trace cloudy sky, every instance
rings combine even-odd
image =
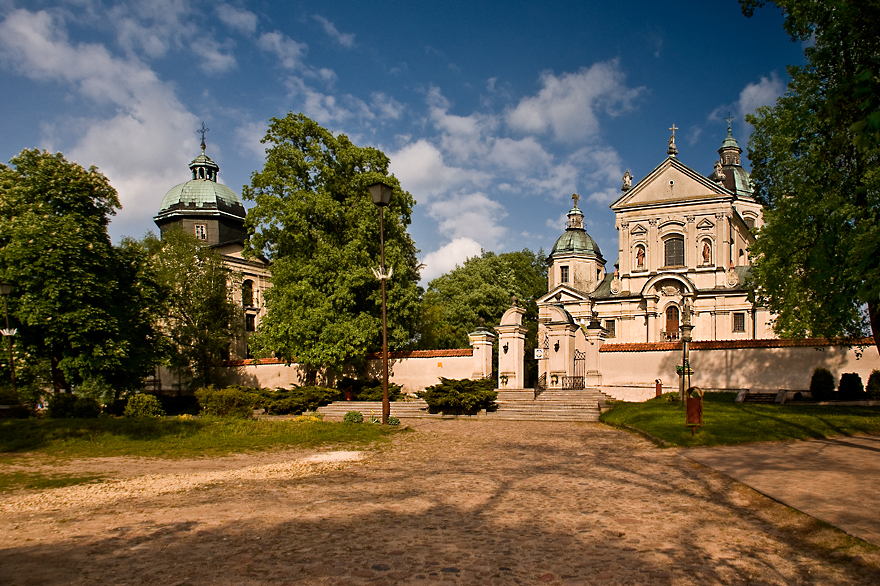
[[[421,250],[424,283],[482,250],[549,249],[563,229],[573,193],[580,194],[588,229],[611,264],[616,260],[617,236],[609,204],[616,199],[626,168],[639,180],[664,159],[670,126],[676,125],[680,161],[705,174],[710,173],[731,114],[737,139],[745,150],[749,132],[743,116],[781,95],[787,82],[786,65],[803,63],[802,47],[783,34],[780,14],[772,5],[746,20],[735,0],[588,2],[375,0],[371,2],[236,0],[215,3],[178,0],[68,1],[0,0],[0,160],[7,161],[25,147],[59,151],[84,166],[97,165],[119,192],[123,206],[110,227],[113,239],[146,234],[166,190],[189,178],[188,164],[199,152],[198,126],[207,123],[208,154],[220,165],[220,180],[238,192],[265,160],[261,142],[270,118],[300,111],[335,132],[347,133],[356,144],[378,146],[392,158],[392,171],[417,201],[411,232]]]

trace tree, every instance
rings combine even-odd
[[[21,374],[39,384],[42,369],[48,370],[48,380],[56,391],[71,390],[76,386],[111,387],[118,392],[139,387],[152,365],[155,334],[149,315],[153,293],[139,283],[147,258],[132,247],[113,248],[106,229],[110,218],[120,206],[116,193],[105,176],[94,167],[87,170],[58,154],[26,149],[10,161],[11,168],[0,164],[0,277],[15,284],[9,310],[19,326],[15,344],[22,364]]]
[[[158,326],[164,335],[162,350],[165,365],[190,380],[194,389],[214,383],[213,369],[221,360],[229,358],[230,345],[244,334],[242,308],[232,300],[232,289],[237,286],[236,276],[226,266],[218,253],[197,239],[194,235],[175,228],[164,232],[161,240],[151,233],[145,238],[142,245],[150,252],[155,278],[164,295],[164,303],[160,306]]]
[[[537,336],[537,299],[548,291],[547,266],[543,251],[536,253],[526,249],[521,251],[498,254],[484,251],[481,256],[468,259],[453,270],[431,281],[423,297],[418,347],[424,349],[467,348],[469,344],[468,333],[479,327],[481,317],[488,328],[498,325],[503,314],[511,305],[511,295],[518,297],[518,304],[526,309],[524,324],[528,328],[525,351],[531,377],[537,375],[537,366],[532,358]]]
[[[355,146],[343,133],[336,136],[302,114],[289,113],[285,118],[272,120],[263,142],[269,145],[263,170],[252,174],[251,185],[243,188],[243,198],[257,202],[249,212],[246,224],[250,233],[249,254],[260,254],[272,260],[273,287],[266,292],[267,314],[253,340],[256,350],[305,365],[312,373],[324,366],[339,372],[344,366],[364,367],[367,352],[381,349],[381,288],[371,269],[379,265],[379,216],[366,187],[380,180],[393,187],[391,203],[384,211],[386,265],[394,271],[388,283],[388,340],[390,349],[404,349],[411,343],[418,314],[418,264],[415,244],[407,231],[415,201],[388,172],[389,158],[376,148]]]
[[[865,88],[872,85],[872,72],[880,61],[880,35],[875,34],[880,20],[880,3],[852,0],[780,0],[774,3],[784,12],[786,30],[794,40],[812,41],[805,51],[807,65],[788,69],[791,81],[786,92],[772,108],[762,107],[746,119],[755,127],[748,145],[756,196],[766,207],[763,227],[750,252],[754,255],[753,280],[757,300],[776,314],[775,330],[783,336],[858,336],[869,326],[877,339],[880,331],[880,144],[871,137],[876,96],[865,98]],[[747,17],[765,2],[758,0],[740,0]]]

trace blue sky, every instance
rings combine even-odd
[[[84,166],[96,164],[118,190],[123,206],[110,227],[114,241],[156,229],[151,221],[166,190],[189,178],[188,164],[199,152],[197,129],[203,120],[209,128],[207,153],[220,165],[220,180],[238,192],[265,160],[261,140],[270,118],[301,111],[335,132],[347,133],[356,144],[377,146],[392,158],[392,171],[417,200],[411,232],[420,250],[425,283],[481,250],[549,249],[563,229],[572,193],[579,192],[588,228],[609,263],[616,261],[617,235],[609,205],[617,197],[625,169],[640,180],[665,158],[670,125],[676,124],[679,160],[703,174],[710,174],[726,129],[725,117],[732,114],[735,135],[745,150],[749,131],[743,115],[772,102],[786,89],[786,65],[803,63],[803,47],[785,36],[779,11],[771,5],[746,20],[735,0],[652,2],[571,2],[265,1],[198,2],[187,0],[75,0],[59,2],[0,0],[0,159],[7,161],[25,147],[58,150]]]

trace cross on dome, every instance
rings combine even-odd
[[[197,134],[201,134],[202,138],[201,143],[201,148],[203,155],[206,149],[205,134],[211,129],[206,127],[205,123],[202,120],[201,124],[201,128],[197,130]]]
[[[574,208],[577,208],[580,197],[579,195],[575,193],[575,194],[572,195],[572,198],[574,202]]]

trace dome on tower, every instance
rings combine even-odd
[[[589,254],[601,257],[601,253],[597,243],[583,228],[583,214],[575,202],[574,206],[568,213],[569,222],[566,231],[558,238],[550,252],[549,257],[572,253],[585,254]]]
[[[753,190],[749,173],[741,165],[741,155],[742,151],[732,134],[731,123],[732,118],[727,118],[728,124],[727,134],[719,150],[720,160],[716,165],[716,170],[708,176],[709,180],[720,182],[725,188],[739,196],[752,197]],[[722,173],[719,178],[719,165]]]
[[[219,167],[203,151],[189,166],[192,172],[192,179],[171,188],[164,197],[157,217],[161,217],[171,212],[179,210],[195,210],[204,211],[215,210],[220,213],[244,218],[246,214],[243,204],[239,197],[231,188],[217,182]]]

